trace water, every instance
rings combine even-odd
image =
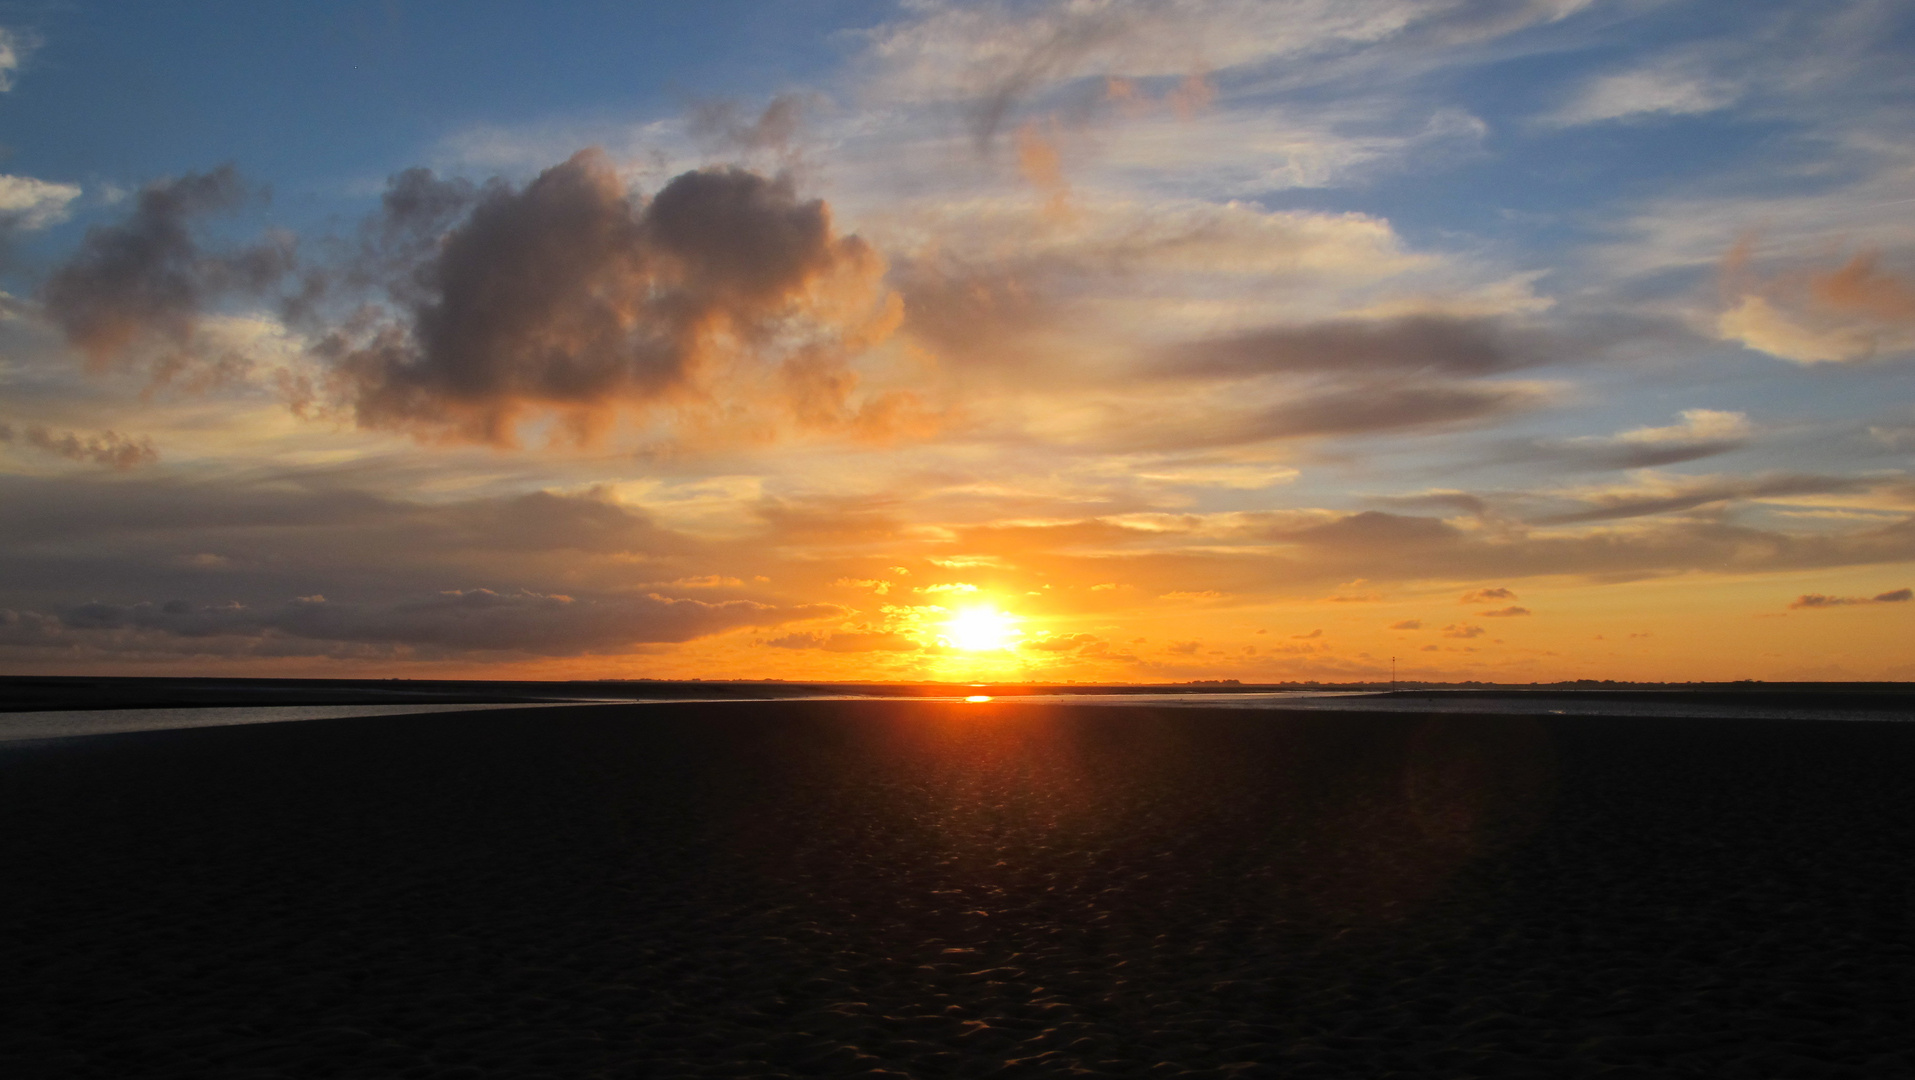
[[[1487,697],[1438,690],[1392,695],[1363,691],[1297,691],[1289,692],[981,695],[909,697],[861,694],[734,698],[721,697],[613,699],[547,703],[237,706],[217,707],[55,711],[0,713],[0,742],[160,730],[508,708],[544,708],[615,703],[643,705],[706,702],[847,701],[923,701],[947,703],[995,703],[1072,706],[1389,712],[1799,720],[1915,720],[1915,711],[1745,705],[1711,700],[1680,702],[1560,696],[1542,693]]]
[[[548,707],[541,704],[439,704],[264,706],[46,711],[0,713],[0,743],[18,741],[131,732],[302,721],[306,720],[490,709]],[[568,702],[559,705],[583,704]]]

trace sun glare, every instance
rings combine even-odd
[[[988,651],[1006,648],[1016,635],[1013,618],[992,608],[980,607],[963,610],[952,616],[945,624],[943,637],[952,647],[967,651]]]

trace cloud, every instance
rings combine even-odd
[[[1789,605],[1790,609],[1809,609],[1887,603],[1906,603],[1915,597],[1915,590],[1903,588],[1867,597],[1846,597],[1817,594],[1807,594],[1800,596]]]
[[[1915,322],[1915,285],[1901,277],[1884,271],[1880,266],[1880,252],[1864,251],[1836,270],[1814,276],[1809,280],[1811,295],[1829,310],[1867,316],[1884,322],[1897,323]]]
[[[1035,123],[1026,123],[1017,132],[1017,152],[1019,172],[1045,199],[1045,214],[1054,217],[1068,217],[1071,213],[1071,188],[1063,174],[1061,154],[1054,139],[1043,134]]]
[[[954,582],[914,588],[913,592],[923,594],[950,593],[954,594],[973,593],[978,592],[978,587],[972,583]]]
[[[1365,511],[1342,517],[1328,523],[1276,535],[1319,547],[1363,551],[1449,545],[1460,539],[1462,534],[1452,526],[1433,518],[1390,514],[1376,511]]]
[[[0,174],[0,229],[37,230],[67,220],[70,204],[83,193],[79,185],[45,181],[28,177]]]
[[[816,649],[831,652],[915,652],[923,648],[920,642],[899,633],[882,631],[835,631],[831,632],[797,632],[763,642],[767,646],[789,649]]]
[[[1224,376],[1237,378],[1272,373],[1319,372],[1351,376],[1385,372],[1475,376],[1493,374],[1540,361],[1541,355],[1533,343],[1522,341],[1498,319],[1424,315],[1380,320],[1342,320],[1298,326],[1268,328],[1222,338],[1186,343],[1168,350],[1159,373],[1183,378]]]
[[[1723,290],[1732,302],[1716,319],[1717,336],[1801,364],[1850,363],[1915,349],[1915,282],[1882,267],[1880,251],[1864,250],[1833,270],[1796,270],[1765,277],[1752,272],[1753,242],[1745,237],[1723,258]]]
[[[1390,625],[1388,629],[1402,631],[1411,631],[1420,630],[1424,624],[1419,620],[1413,619],[1408,619],[1397,622]]]
[[[1547,460],[1569,468],[1588,471],[1642,469],[1671,465],[1729,453],[1747,446],[1753,431],[1745,413],[1705,409],[1691,409],[1682,411],[1680,424],[1640,427],[1609,436],[1514,441],[1498,452],[1496,459],[1509,462]]]
[[[125,470],[155,463],[160,457],[151,439],[122,436],[110,430],[91,435],[69,432],[56,433],[42,426],[30,426],[17,435],[10,425],[0,422],[0,445],[17,443],[75,461],[101,465],[121,470]]]
[[[1491,509],[1488,501],[1477,495],[1460,491],[1430,491],[1400,495],[1376,495],[1365,497],[1367,502],[1388,506],[1409,509],[1424,509],[1445,510],[1476,517],[1488,516]]]
[[[1856,490],[1866,483],[1854,478],[1796,474],[1766,474],[1749,476],[1708,476],[1644,475],[1638,485],[1576,493],[1586,509],[1535,518],[1541,524],[1567,524],[1620,519],[1683,511],[1739,500],[1821,494]]]
[[[104,655],[345,655],[371,659],[445,659],[503,653],[522,658],[614,654],[644,645],[681,642],[737,629],[845,616],[842,606],[797,601],[713,569],[751,557],[750,546],[716,552],[596,493],[549,493],[420,502],[331,487],[309,473],[195,484],[164,474],[142,481],[84,475],[59,478],[0,477],[0,593],[22,618],[11,641],[16,647]],[[672,579],[674,585],[632,585],[633,579]],[[75,604],[75,592],[98,603]]]
[[[1482,628],[1471,624],[1449,624],[1442,628],[1442,636],[1449,638],[1470,639],[1482,636],[1487,632]]]
[[[1849,326],[1817,327],[1808,325],[1781,310],[1768,298],[1746,294],[1718,317],[1716,327],[1719,336],[1780,358],[1804,364],[1852,362],[1872,357],[1877,349],[1877,340],[1865,331]]]
[[[1475,604],[1501,600],[1514,600],[1518,598],[1516,592],[1504,587],[1494,587],[1485,589],[1473,591],[1462,596],[1458,602],[1462,604]]]
[[[1533,613],[1527,608],[1512,605],[1501,609],[1478,612],[1479,617],[1511,617],[1528,616]]]
[[[201,316],[223,298],[263,294],[291,270],[294,258],[290,239],[274,238],[224,255],[204,250],[195,229],[205,217],[238,208],[248,193],[231,165],[149,185],[138,194],[132,213],[123,223],[89,228],[77,252],[49,276],[40,293],[46,312],[70,342],[98,365],[124,357],[140,346],[189,347]]]
[[[1574,98],[1548,119],[1554,124],[1569,126],[1658,115],[1665,116],[1695,115],[1713,112],[1733,104],[1743,91],[1735,82],[1684,69],[1684,64],[1615,73],[1600,76],[1586,84]]]
[[[716,438],[765,438],[739,406],[767,406],[800,426],[842,431],[856,438],[884,439],[926,423],[904,392],[859,395],[848,360],[889,335],[901,312],[881,287],[885,261],[859,237],[837,235],[824,201],[799,199],[791,179],[726,167],[682,173],[647,201],[631,195],[603,153],[586,149],[518,189],[498,179],[481,186],[411,168],[392,177],[380,207],[343,257],[308,267],[297,288],[279,297],[289,327],[308,337],[308,356],[278,373],[290,400],[301,414],[346,415],[364,427],[406,430],[427,437],[512,445],[522,419],[551,415],[567,438],[590,443],[619,411],[662,407],[699,415]],[[98,365],[116,359],[150,363],[157,380],[173,377],[208,313],[228,299],[267,297],[294,266],[291,240],[277,237],[234,252],[209,251],[199,233],[206,217],[238,207],[247,193],[231,166],[149,186],[126,221],[90,230],[79,252],[50,276],[40,293],[49,318]],[[712,394],[725,379],[750,380],[752,394]]]
[[[785,357],[783,374],[797,398],[809,392],[826,412],[842,407],[854,381],[837,354],[863,346],[860,334],[884,332],[871,321],[884,261],[857,236],[838,237],[822,200],[800,201],[791,182],[730,167],[683,173],[643,205],[631,198],[604,153],[589,149],[546,171],[521,190],[494,184],[414,274],[428,286],[410,308],[408,326],[385,324],[337,357],[359,422],[370,427],[411,427],[483,442],[511,444],[519,417],[528,407],[557,410],[587,439],[611,406],[656,404],[691,391],[698,378],[768,351]]]
[[[1561,18],[1584,6],[1587,0],[1555,0],[1428,5],[1402,0],[1348,0],[1336,4],[1274,5],[1248,0],[1057,0],[1035,3],[952,3],[932,0],[910,6],[906,17],[868,31],[867,61],[878,70],[872,93],[889,102],[954,104],[961,109],[974,146],[984,154],[1030,102],[1052,103],[1078,89],[1094,99],[1106,98],[1113,78],[1126,84],[1175,82],[1191,107],[1209,101],[1216,78],[1235,69],[1252,78],[1274,63],[1293,82],[1352,76],[1354,66],[1382,78],[1420,65],[1411,59],[1417,49],[1455,47]]]
[[[1411,383],[1334,390],[1311,394],[1261,409],[1205,417],[1201,423],[1166,424],[1125,434],[1126,445],[1160,449],[1189,449],[1252,444],[1290,439],[1384,433],[1464,429],[1483,425],[1535,407],[1544,397],[1538,390],[1522,385],[1442,383],[1418,385]]]
[[[702,102],[693,105],[686,123],[686,132],[695,138],[711,140],[746,153],[769,151],[781,157],[789,156],[803,120],[806,100],[798,95],[782,94],[771,99],[757,117],[747,120],[736,102],[725,100]]]
[[[1100,639],[1090,634],[1063,634],[1049,637],[1024,640],[1017,645],[1021,649],[1048,652],[1066,652],[1078,650],[1099,643]]]
[[[0,27],[0,92],[6,92],[11,90],[18,73],[28,58],[40,43],[38,38],[31,33]]]
[[[477,587],[378,603],[336,602],[318,593],[259,608],[237,603],[204,605],[181,601],[124,605],[89,603],[58,611],[55,632],[37,612],[15,612],[16,619],[34,628],[35,640],[11,639],[2,643],[63,647],[85,645],[117,651],[190,648],[189,642],[224,638],[218,646],[198,646],[205,651],[244,653],[281,640],[379,646],[422,651],[428,655],[503,653],[552,657],[623,651],[637,644],[679,642],[740,626],[767,625],[821,614],[815,609],[777,609],[745,599],[715,603],[650,594],[579,597],[526,591],[502,592]]]

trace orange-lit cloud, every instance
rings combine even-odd
[[[1728,306],[1718,318],[1717,328],[1721,336],[1782,358],[1803,363],[1852,362],[1915,349],[1915,282],[1884,268],[1880,251],[1863,250],[1832,270],[1793,269],[1766,277],[1755,273],[1754,241],[1745,237],[1724,257],[1721,277]]]
[[[1016,143],[1019,173],[1045,197],[1045,213],[1055,218],[1067,218],[1071,215],[1070,187],[1063,174],[1061,154],[1053,138],[1045,137],[1034,122],[1019,127]]]

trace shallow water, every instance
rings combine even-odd
[[[1800,707],[1775,708],[1726,704],[1716,701],[1672,703],[1624,699],[1604,700],[1536,693],[1533,697],[1486,697],[1442,691],[1395,695],[1368,692],[1250,692],[1242,693],[1007,696],[995,699],[1007,703],[1249,709],[1548,716],[1598,716],[1796,720],[1823,719],[1881,720],[1915,720],[1915,711]]]
[[[219,707],[51,711],[0,713],[0,743],[128,732],[290,722],[305,720],[613,703],[660,705],[700,702],[808,700],[962,702],[984,700],[1009,704],[1212,709],[1258,709],[1549,716],[1597,716],[1787,720],[1915,720],[1910,711],[1798,707],[1770,708],[1701,701],[1690,703],[1647,702],[1626,699],[1596,700],[1539,693],[1521,697],[1486,697],[1438,691],[1393,696],[1372,692],[1290,691],[1286,692],[1117,694],[1047,694],[999,696],[965,695],[902,698],[873,695],[828,695],[803,697],[731,699],[713,698],[597,699],[590,701],[547,703],[233,706]]]
[[[394,715],[404,715],[456,711],[546,707],[540,704],[481,704],[307,705],[50,711],[0,713],[0,742],[47,739],[131,732],[276,723],[321,719]]]

